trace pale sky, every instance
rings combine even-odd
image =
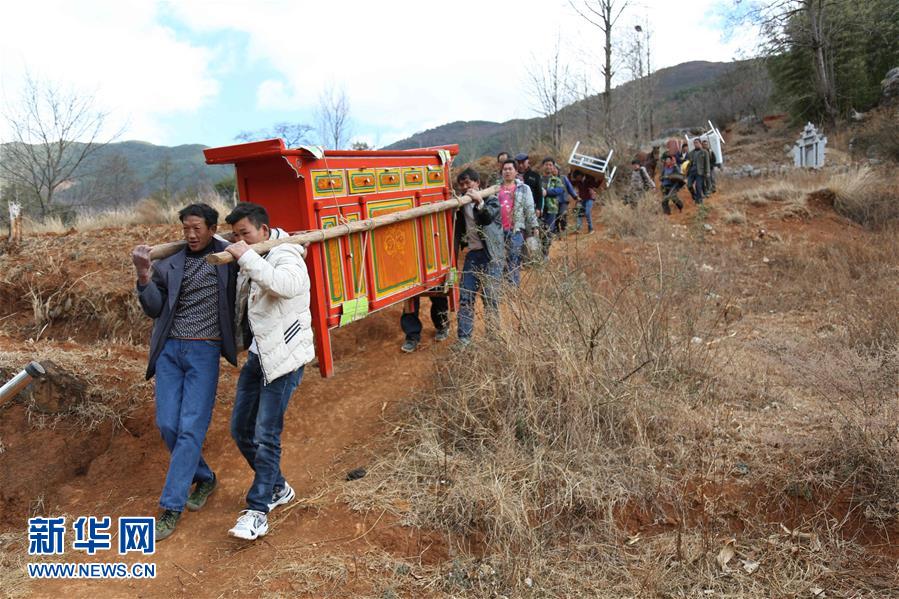
[[[135,139],[166,145],[200,143],[213,146],[231,144],[239,131],[260,129],[282,121],[314,123],[314,109],[325,86],[344,87],[350,100],[354,138],[381,146],[434,126],[458,120],[502,121],[536,116],[529,90],[527,63],[547,61],[559,33],[565,62],[573,72],[589,72],[595,89],[600,88],[601,32],[578,17],[566,0],[499,2],[487,0],[455,0],[451,2],[332,0],[328,2],[282,1],[181,0],[177,2],[84,0],[74,1],[29,0],[5,3],[0,26],[0,102],[5,108],[15,103],[25,73],[94,96],[97,105],[110,113],[110,124],[126,129],[120,140]],[[755,54],[755,33],[739,32],[735,39],[723,40],[721,16],[732,4],[710,0],[651,1],[631,2],[618,24],[623,36],[639,23],[652,30],[653,69],[693,60],[726,61]],[[615,82],[626,81],[622,64]]]

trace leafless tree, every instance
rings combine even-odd
[[[156,182],[157,188],[152,195],[164,203],[168,203],[173,198],[174,192],[174,186],[175,168],[169,151],[166,151],[162,159],[157,165],[152,174],[150,180]]]
[[[121,131],[108,137],[103,135],[108,114],[97,109],[93,97],[70,90],[64,90],[52,83],[40,81],[28,75],[18,105],[7,110],[4,115],[11,137],[3,146],[0,170],[7,180],[26,190],[37,204],[41,220],[53,211],[57,191],[70,183],[79,167],[92,155],[119,135]]]
[[[314,127],[303,123],[280,122],[274,125],[269,129],[262,129],[254,131],[242,131],[234,138],[237,140],[247,142],[265,139],[279,138],[283,139],[287,147],[296,147],[310,143],[310,133],[314,132]]]
[[[80,169],[77,184],[65,191],[64,201],[67,207],[97,209],[112,207],[118,210],[131,204],[140,196],[141,184],[125,155],[119,151],[110,149],[91,161],[91,165],[86,164]]]
[[[601,70],[604,80],[604,89],[603,93],[604,125],[606,136],[612,129],[611,82],[614,74],[612,66],[612,36],[615,25],[628,5],[628,0],[568,0],[573,9],[586,21],[600,30],[604,37],[604,63]]]
[[[560,112],[562,108],[570,102],[572,97],[571,76],[567,62],[561,60],[561,48],[560,39],[558,35],[550,59],[545,65],[536,60],[532,62],[528,69],[528,77],[530,85],[530,91],[537,112],[548,119],[551,131],[551,144],[557,154],[561,148],[563,125]]]
[[[111,205],[118,209],[131,203],[138,198],[141,185],[127,158],[119,152],[108,154],[101,160],[94,178],[93,193],[96,202],[105,205]]]
[[[347,145],[351,136],[350,123],[350,105],[344,88],[335,89],[333,86],[329,86],[320,94],[317,114],[320,134],[324,144],[334,149],[340,149]]]

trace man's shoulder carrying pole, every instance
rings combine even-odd
[[[278,239],[272,239],[249,246],[261,256],[280,244],[295,244],[306,245],[312,243],[318,243],[356,233],[368,231],[385,226],[448,210],[457,209],[473,201],[475,195],[485,198],[498,193],[500,187],[495,185],[479,191],[469,191],[465,195],[381,216],[346,223],[325,229],[318,229],[302,232]],[[179,241],[153,246],[150,253],[151,260],[159,260],[175,254],[184,247],[185,242]],[[209,254],[206,259],[209,263],[217,265],[233,262],[233,257],[228,251]]]

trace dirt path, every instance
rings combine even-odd
[[[417,538],[393,531],[386,520],[362,539],[352,540],[373,526],[372,518],[351,512],[335,499],[348,469],[365,465],[370,452],[385,444],[392,426],[385,418],[397,403],[409,397],[427,374],[434,351],[444,351],[433,343],[433,332],[426,322],[422,348],[411,356],[398,351],[403,337],[398,325],[398,309],[391,309],[336,335],[337,373],[332,379],[323,379],[310,367],[288,410],[284,430],[282,468],[300,498],[315,498],[309,506],[301,504],[272,515],[273,528],[262,542],[246,543],[228,537],[227,530],[233,525],[252,477],[250,470],[229,435],[229,417],[238,370],[223,367],[217,405],[204,450],[221,483],[201,513],[186,512],[173,537],[159,544],[152,560],[157,566],[156,581],[124,582],[53,581],[31,583],[34,596],[92,597],[97,596],[215,596],[244,595],[251,589],[256,573],[274,564],[283,548],[328,546],[328,552],[353,553],[380,539],[386,550],[401,555],[416,552]],[[59,489],[53,515],[142,515],[154,513],[168,457],[154,427],[151,399],[129,423],[130,434],[121,431],[112,439],[109,449],[92,462],[88,471]],[[67,552],[66,559],[74,559],[74,553]],[[114,552],[105,559],[114,561]]]

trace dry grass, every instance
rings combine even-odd
[[[722,219],[726,224],[735,225],[741,225],[746,224],[747,220],[746,216],[744,212],[738,209],[728,209],[723,215]]]
[[[806,220],[814,215],[809,202],[813,200],[820,207],[832,206],[836,212],[868,228],[883,228],[899,220],[899,174],[890,169],[876,169],[866,166],[839,173],[794,173],[788,178],[764,181],[745,190],[736,197],[736,203],[748,205],[756,208],[773,207],[772,216],[783,219],[796,218]]]
[[[42,221],[25,217],[23,234],[27,236],[51,233],[61,234],[71,230],[82,231],[89,231],[110,228],[117,228],[138,225],[161,224],[174,224],[178,222],[178,210],[189,203],[206,203],[218,210],[222,222],[232,207],[223,201],[220,195],[213,193],[205,193],[189,198],[182,198],[176,203],[166,204],[153,199],[144,199],[127,209],[98,212],[82,212],[70,223],[55,215],[48,216]]]
[[[899,237],[895,230],[884,230],[861,240],[842,238],[824,243],[779,244],[767,247],[764,251],[771,259],[770,289],[753,300],[759,310],[785,310],[808,309],[817,311],[816,321],[843,332],[846,341],[851,347],[862,350],[880,351],[899,343],[899,294],[894,293],[899,284]]]
[[[0,296],[8,300],[8,312],[28,306],[31,316],[31,337],[39,339],[57,323],[90,324],[96,336],[111,338],[121,335],[127,337],[143,335],[147,327],[130,287],[124,282],[131,280],[130,275],[118,284],[111,283],[110,276],[114,275],[115,265],[108,263],[104,265],[92,264],[90,271],[84,272],[72,268],[72,256],[79,256],[77,247],[70,243],[71,252],[63,253],[37,251],[40,244],[34,239],[25,239],[25,252],[34,249],[27,264],[14,263],[11,257],[3,259],[4,267],[0,273]],[[122,247],[120,261],[127,261],[127,249]],[[59,244],[67,245],[63,238]]]
[[[782,179],[765,180],[760,184],[746,190],[736,198],[736,203],[743,203],[755,207],[766,207],[773,203],[779,204],[804,202],[805,196],[813,189],[818,187],[822,179],[815,175],[804,174],[801,176]]]
[[[809,220],[812,216],[812,212],[805,197],[797,197],[789,200],[779,205],[770,213],[772,217],[783,220],[790,219]]]
[[[707,309],[702,296],[691,299],[683,293],[696,284],[699,273],[659,271],[637,279],[620,292],[606,295],[595,292],[575,267],[551,265],[526,281],[525,291],[507,294],[506,323],[501,333],[455,355],[437,367],[435,393],[417,406],[406,429],[407,443],[401,454],[378,465],[366,480],[377,486],[352,494],[357,508],[381,501],[412,506],[399,516],[409,523],[446,530],[463,551],[473,536],[482,535],[488,552],[497,556],[503,583],[521,591],[528,575],[534,575],[552,556],[565,554],[579,543],[598,543],[613,552],[621,537],[620,516],[638,505],[663,517],[667,499],[678,492],[668,467],[689,456],[697,460],[702,446],[677,448],[670,442],[679,437],[698,442],[710,433],[709,425],[690,412],[714,380],[709,368],[713,354],[706,343],[718,329],[716,311]],[[550,594],[566,587],[542,586]]]
[[[618,200],[613,192],[607,192],[605,202],[599,210],[598,221],[603,224],[606,236],[622,239],[629,238],[654,239],[658,237],[662,221],[660,217],[662,213],[658,193],[649,192],[642,195],[635,206],[626,205]]]
[[[899,176],[894,174],[890,177],[881,172],[875,171],[868,167],[863,167],[856,170],[832,176],[827,183],[827,188],[833,195],[833,207],[839,213],[864,226],[871,228],[881,228],[899,220]]]
[[[802,596],[814,589],[860,597],[883,596],[890,565],[868,549],[858,531],[865,525],[883,531],[898,514],[899,458],[896,345],[887,335],[860,345],[848,328],[824,345],[816,336],[775,338],[773,349],[742,341],[728,322],[726,296],[741,285],[740,274],[698,268],[707,261],[717,264],[707,244],[690,241],[640,255],[640,273],[619,285],[589,277],[571,262],[557,262],[529,275],[519,291],[506,296],[503,330],[436,365],[434,390],[414,403],[398,423],[401,433],[397,451],[373,464],[368,477],[347,487],[346,496],[354,509],[388,510],[406,524],[444,531],[455,560],[439,579],[442,593],[471,596]],[[817,306],[841,300],[856,281],[873,279],[891,266],[871,254],[864,258],[847,244],[842,259],[813,259],[810,285],[826,279],[832,296],[795,288],[796,302]],[[771,297],[780,299],[795,279],[775,277]],[[738,271],[743,249],[717,257]],[[870,290],[875,304],[891,292],[887,282]],[[782,324],[772,321],[771,334],[788,336]],[[807,259],[799,256],[785,268],[796,268]],[[749,329],[763,326],[750,314]],[[796,411],[780,412],[785,402]]]
[[[125,360],[120,356],[123,349],[134,350],[134,346],[115,346],[115,353],[108,347],[79,347],[75,349],[63,347],[56,343],[29,344],[24,350],[0,352],[0,373],[16,372],[31,360],[51,360],[63,370],[84,384],[84,397],[77,401],[70,397],[60,397],[60,405],[50,412],[30,399],[27,393],[19,395],[17,401],[27,401],[29,421],[33,426],[41,428],[55,426],[62,420],[73,422],[84,431],[91,431],[103,424],[109,423],[115,428],[123,428],[125,421],[141,403],[152,397],[152,384],[144,380],[145,363],[143,359]]]
[[[457,563],[449,567],[448,572],[443,572],[442,568],[423,565],[415,556],[397,558],[371,545],[364,553],[355,552],[351,555],[321,554],[319,549],[309,549],[286,547],[279,550],[279,559],[267,567],[256,572],[252,583],[240,589],[241,595],[265,597],[285,597],[283,591],[274,590],[290,586],[290,596],[341,597],[368,597],[382,599],[397,599],[401,597],[424,597],[435,596],[447,577],[463,576],[461,564]],[[481,579],[486,577],[487,572],[482,570]]]
[[[820,397],[834,423],[836,434],[824,445],[820,467],[821,479],[852,487],[855,502],[863,508],[866,518],[890,520],[892,510],[899,506],[899,396],[899,344],[875,353],[865,353],[846,347],[824,347],[805,356],[792,356],[797,363],[796,376]]]
[[[25,596],[29,594],[29,580],[26,574],[25,559],[27,555],[27,539],[24,532],[12,532],[8,533],[0,533],[0,586],[3,590],[3,595],[11,599]]]

